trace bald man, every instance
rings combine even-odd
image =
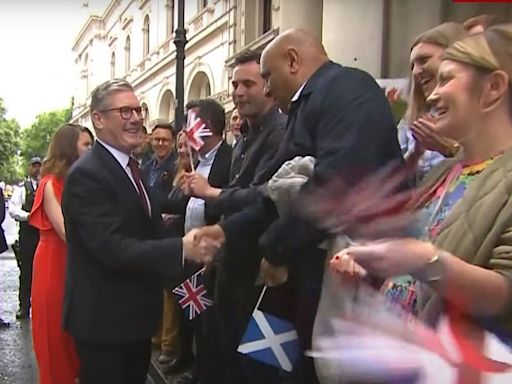
[[[287,131],[273,161],[257,183],[268,180],[286,161],[298,156],[313,156],[317,160],[313,176],[303,188],[307,190],[318,185],[332,177],[343,177],[346,184],[351,185],[364,176],[393,161],[403,161],[398,142],[395,122],[389,105],[382,90],[370,75],[358,69],[345,67],[330,61],[321,43],[315,36],[304,30],[291,30],[283,33],[267,46],[262,55],[261,73],[266,81],[266,92],[274,97],[282,110],[288,112]],[[200,234],[225,240],[226,246],[235,254],[245,255],[251,242],[259,246],[259,253],[263,255],[262,270],[268,284],[275,283],[270,276],[286,276],[288,270],[289,281],[299,296],[295,322],[302,348],[306,351],[311,345],[311,335],[322,284],[326,253],[320,245],[328,236],[301,216],[300,194],[294,210],[284,217],[279,217],[273,204],[268,200],[232,216],[217,226],[208,227]],[[311,359],[303,355],[294,368],[292,383],[318,383]]]

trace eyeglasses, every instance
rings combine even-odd
[[[107,109],[99,111],[100,112],[120,111],[119,112],[122,119],[127,120],[131,119],[134,111],[137,114],[140,119],[145,119],[145,118],[147,114],[147,108],[139,107],[135,107],[137,108],[125,106],[123,107],[122,107]]]

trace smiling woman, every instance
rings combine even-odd
[[[438,113],[437,128],[445,135],[461,143],[462,151],[453,159],[444,163],[430,174],[421,190],[410,204],[426,218],[418,224],[422,232],[421,239],[404,238],[375,242],[349,248],[338,256],[350,261],[345,269],[352,272],[355,262],[370,273],[385,277],[393,277],[386,285],[385,294],[406,309],[433,323],[437,320],[446,308],[463,312],[474,320],[481,319],[504,332],[511,332],[512,294],[512,198],[510,193],[512,182],[512,55],[509,48],[512,44],[512,24],[489,28],[483,33],[466,38],[450,46],[441,58],[438,84],[429,99]],[[396,276],[410,274],[405,291],[410,293],[404,302],[400,300],[403,283]]]

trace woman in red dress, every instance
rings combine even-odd
[[[32,321],[33,345],[38,366],[40,384],[74,384],[78,376],[79,362],[72,339],[62,328],[62,313],[66,272],[66,248],[64,222],[61,210],[61,198],[65,176],[70,166],[89,149],[93,140],[92,132],[84,127],[72,124],[65,124],[56,131],[50,144],[47,157],[43,162],[41,172],[42,178],[36,192],[34,205],[30,214],[29,223],[40,230],[40,239],[34,258],[32,292]]]

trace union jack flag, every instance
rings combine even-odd
[[[179,305],[186,311],[188,308],[188,317],[190,321],[197,315],[205,311],[208,307],[213,305],[213,301],[206,297],[207,292],[202,282],[203,274],[206,268],[203,268],[197,272],[177,287],[173,289],[173,293],[179,297]]]
[[[185,130],[186,137],[189,144],[191,148],[197,151],[205,144],[201,138],[202,137],[212,136],[212,132],[208,128],[205,122],[200,118],[193,112],[189,110],[187,120],[187,124]]]

